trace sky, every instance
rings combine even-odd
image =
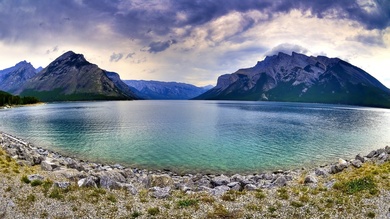
[[[293,51],[313,56],[322,55],[341,58],[366,71],[390,88],[390,0],[152,0],[0,0],[0,69],[8,68],[23,60],[30,62],[36,67],[45,67],[62,54],[70,50],[84,55],[87,60],[106,70],[118,72],[122,79],[173,81],[189,83],[199,86],[215,85],[219,75],[236,72],[240,68],[252,67],[267,56],[282,52],[289,53]]]

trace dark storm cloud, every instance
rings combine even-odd
[[[149,49],[147,51],[151,53],[156,53],[161,52],[167,49],[172,45],[177,43],[177,41],[175,40],[166,40],[168,41],[163,41],[153,42],[149,44]]]
[[[351,38],[347,38],[347,40],[351,40],[360,42],[361,43],[366,45],[377,46],[385,46],[384,38],[383,33],[373,33],[375,34],[358,35],[355,37]]]
[[[312,16],[319,18],[342,19],[348,19],[356,21],[368,29],[384,29],[390,26],[390,0],[365,1],[347,0],[338,1],[332,0],[303,0],[285,1],[265,0],[261,1],[255,0],[179,0],[145,1],[95,0],[36,0],[32,1],[12,0],[2,0],[0,4],[0,39],[12,41],[25,40],[36,38],[40,39],[44,38],[49,34],[71,34],[86,37],[93,35],[93,29],[97,24],[104,23],[109,24],[115,32],[138,40],[151,48],[148,52],[162,52],[170,46],[169,42],[157,42],[156,37],[169,37],[172,33],[173,28],[188,27],[192,28],[206,23],[234,11],[241,12],[256,10],[268,15],[268,20],[282,13],[287,13],[293,10],[311,12]],[[182,13],[186,19],[177,19],[177,13]],[[256,23],[252,22],[246,29],[250,29]]]

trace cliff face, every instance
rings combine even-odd
[[[96,65],[88,62],[83,55],[69,51],[56,59],[32,78],[16,91],[17,94],[37,97],[43,101],[95,100],[128,100],[137,99],[137,96],[129,90],[125,90],[118,86],[118,82],[114,82],[107,76],[107,72],[101,69]]]
[[[300,102],[313,102],[328,103],[347,104],[369,106],[390,107],[390,90],[369,74],[361,69],[337,58],[330,58],[323,56],[314,57],[296,53],[292,53],[292,56],[282,53],[277,54],[279,55],[269,56],[251,68],[241,69],[234,73],[220,76],[216,87],[194,99],[253,100],[287,101]]]

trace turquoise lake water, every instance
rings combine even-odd
[[[237,172],[247,173],[312,166],[337,161],[339,157],[352,158],[359,153],[366,154],[372,150],[390,145],[390,110],[384,109],[320,104],[226,101],[112,101],[110,102],[76,102],[47,104],[43,105],[0,110],[0,130],[24,139],[36,145],[86,160],[121,164],[134,167],[154,169],[168,169],[180,172],[231,173]]]

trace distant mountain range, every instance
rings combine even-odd
[[[57,58],[45,68],[41,70],[35,69],[28,63],[18,63],[15,67],[3,70],[0,74],[0,79],[1,89],[17,95],[26,96],[33,96],[38,98],[42,101],[68,101],[91,100],[127,100],[140,99],[119,79],[119,75],[115,75],[99,68],[98,66],[87,61],[83,55],[69,51]]]
[[[212,88],[213,86],[198,87],[190,84],[173,82],[152,81],[138,80],[124,80],[125,83],[139,96],[144,99],[169,99],[174,100],[174,99],[178,100],[183,99],[183,100],[187,99],[191,99],[198,96]]]
[[[253,68],[241,69],[232,74],[228,74],[220,76],[215,87],[203,94],[195,98],[199,100],[250,100],[302,102],[329,103],[381,107],[390,108],[390,90],[373,77],[363,70],[344,61],[338,58],[330,58],[323,56],[314,57],[296,53],[290,55],[283,53],[279,53],[278,55],[268,56],[262,61],[258,62]]]

